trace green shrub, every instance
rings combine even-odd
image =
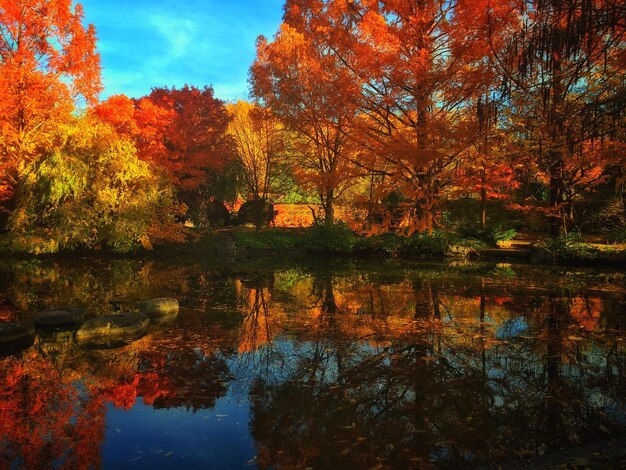
[[[461,246],[478,250],[487,248],[489,246],[482,240],[471,238],[458,238],[454,237],[449,239],[449,244]]]
[[[609,243],[626,243],[626,226],[618,226],[608,231],[607,235],[607,239]]]
[[[355,252],[383,254],[389,256],[416,256],[429,258],[443,256],[448,246],[448,240],[446,236],[443,232],[435,232],[432,234],[415,234],[409,237],[405,237],[392,233],[387,233],[375,236],[365,237],[359,237],[356,241],[354,247]]]
[[[585,206],[578,211],[580,215],[577,219],[581,229],[585,233],[596,234],[606,236],[611,241],[619,237],[619,232],[626,233],[626,219],[623,202],[620,197],[612,197],[608,199],[585,202]]]
[[[390,256],[396,256],[401,250],[404,238],[393,233],[390,232],[379,235],[371,236],[361,236],[356,239],[354,250],[355,252],[371,254],[378,254]]]
[[[556,259],[560,260],[583,259],[588,259],[595,258],[598,254],[592,248],[584,243],[581,234],[575,232],[567,235],[563,235],[555,239],[546,240],[537,247],[545,250]]]
[[[465,226],[466,227],[459,227],[458,231],[460,236],[465,239],[472,239],[481,241],[491,246],[497,245],[497,242],[504,241],[510,241],[517,235],[517,231],[512,228],[504,228],[500,223],[483,229]]]
[[[234,232],[234,241],[236,246],[247,249],[256,250],[278,251],[294,249],[298,244],[298,234],[284,230],[278,229],[269,230],[257,232],[252,230],[246,231],[238,231]]]
[[[430,257],[443,256],[448,246],[448,240],[446,234],[437,230],[431,234],[423,233],[419,234],[415,234],[405,239],[401,248],[401,254],[416,255]]]
[[[304,238],[305,248],[309,251],[315,253],[328,253],[345,254],[353,252],[356,242],[356,236],[344,222],[339,222],[329,225],[323,223],[316,223],[306,230]]]

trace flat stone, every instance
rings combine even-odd
[[[81,325],[75,336],[76,340],[79,344],[102,344],[109,345],[113,343],[133,341],[142,337],[148,332],[149,322],[148,318],[142,314],[132,313],[123,313],[121,314],[94,318],[87,321]]]
[[[152,316],[156,316],[165,315],[169,316],[177,314],[179,311],[179,304],[177,300],[173,298],[156,298],[142,302],[141,307],[141,311],[147,315]]]

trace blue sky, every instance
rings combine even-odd
[[[261,34],[272,38],[281,21],[283,0],[79,0],[85,10],[85,22],[95,24],[98,37],[98,48],[101,55],[105,90],[100,98],[122,93],[135,98],[147,94],[153,86],[213,85],[217,97],[228,101],[246,97],[248,69],[254,58],[256,37]]]

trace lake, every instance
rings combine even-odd
[[[546,266],[452,262],[426,263],[400,261],[255,259],[235,262],[197,257],[157,259],[58,258],[0,261],[0,321],[29,320],[38,310],[63,306],[84,306],[92,317],[116,311],[137,311],[143,299],[174,296],[181,303],[178,316],[153,323],[146,337],[114,348],[79,347],[71,331],[39,331],[33,345],[21,351],[5,351],[0,360],[0,468],[122,468],[452,468],[546,462],[577,452],[596,452],[596,462],[617,466],[625,462],[603,450],[626,434],[626,277],[623,272]]]

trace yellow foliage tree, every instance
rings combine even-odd
[[[164,177],[154,173],[149,164],[138,159],[135,147],[129,140],[121,138],[111,127],[91,118],[81,118],[71,125],[61,129],[59,145],[46,156],[27,168],[19,189],[21,195],[18,206],[11,216],[9,223],[14,248],[20,251],[40,253],[80,247],[109,249],[122,252],[132,250],[142,245],[149,248],[153,238],[179,238],[183,236],[174,223],[175,198],[173,190]]]
[[[277,166],[281,157],[285,152],[285,138],[284,129],[276,118],[271,114],[270,110],[253,103],[242,101],[228,106],[227,109],[232,118],[227,131],[235,145],[236,153],[241,166],[242,174],[246,188],[253,199],[267,200],[269,192],[276,176]]]

